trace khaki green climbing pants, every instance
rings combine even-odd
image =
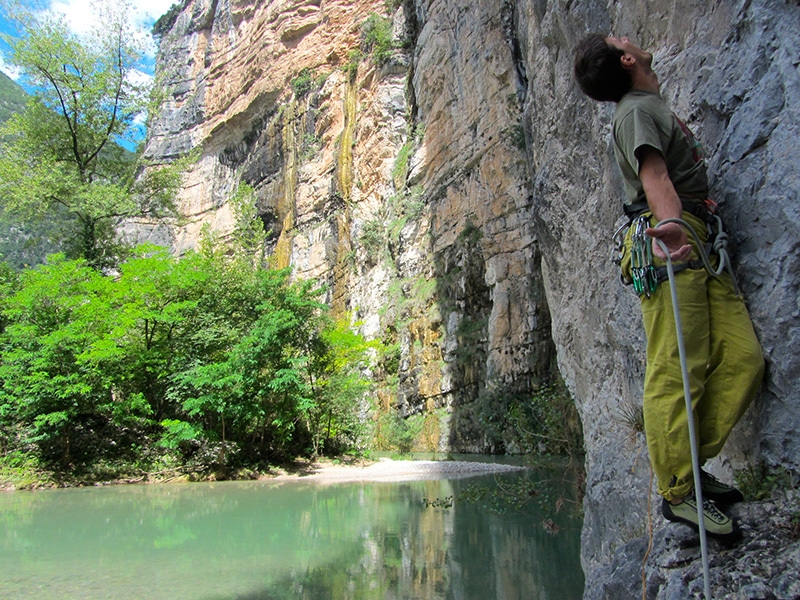
[[[682,325],[701,466],[720,452],[730,433],[758,392],[764,370],[763,355],[743,300],[736,293],[727,271],[717,278],[709,275],[705,269],[686,269],[676,274],[675,280]],[[644,421],[650,459],[658,482],[659,493],[668,500],[685,496],[693,490],[693,474],[686,407],[669,282],[664,280],[649,298],[642,296],[641,305],[647,340],[647,361],[644,388]],[[693,226],[703,241],[707,236],[706,226],[694,216],[684,212],[682,218]],[[629,257],[631,231],[626,242]],[[698,258],[696,248],[692,253],[692,261]],[[655,265],[664,263],[655,257]]]

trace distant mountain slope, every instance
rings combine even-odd
[[[61,248],[60,240],[64,237],[63,233],[66,215],[35,223],[22,223],[17,219],[5,213],[3,199],[0,197],[0,261],[5,261],[17,269],[42,263],[48,254],[58,252]],[[13,114],[24,110],[29,97],[23,88],[5,74],[0,71],[0,124],[5,123]]]
[[[4,73],[0,72],[0,124],[9,119],[13,114],[20,111],[24,108],[28,98],[28,94],[15,82]]]

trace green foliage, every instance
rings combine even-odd
[[[447,411],[443,408],[402,417],[396,410],[379,413],[372,441],[373,448],[377,450],[394,452],[401,457],[407,456],[414,452],[437,452],[443,428],[443,423],[447,416]]]
[[[377,263],[382,257],[386,248],[386,238],[385,225],[378,219],[368,221],[363,224],[359,240],[366,253],[368,262]]]
[[[160,461],[165,452],[172,457],[168,462],[198,470],[212,469],[223,475],[236,468],[264,466],[271,458],[291,456],[298,452],[358,448],[365,435],[360,405],[368,384],[361,376],[370,346],[344,322],[331,322],[320,299],[322,290],[311,281],[291,281],[289,270],[266,270],[252,256],[260,238],[248,212],[251,206],[245,189],[236,211],[242,221],[233,252],[206,238],[199,251],[177,259],[158,247],[141,247],[122,264],[114,277],[105,276],[82,261],[53,256],[48,263],[17,276],[10,270],[0,271],[0,349],[0,453],[7,455],[22,451],[30,453],[43,467],[60,472],[85,472],[113,462]]]
[[[354,333],[347,319],[341,319],[328,325],[323,331],[318,342],[317,352],[312,354],[312,360],[308,363],[306,376],[311,388],[314,400],[305,410],[306,424],[311,435],[313,455],[318,455],[321,451],[338,452],[348,449],[364,451],[368,432],[364,415],[354,401],[362,398],[371,387],[369,382],[363,375],[363,371],[368,365],[369,352],[377,347],[374,342],[366,342],[361,336]]]
[[[735,472],[735,478],[739,487],[746,499],[753,501],[767,499],[771,497],[774,491],[779,490],[797,489],[797,480],[790,470],[783,467],[769,466],[764,461]]]
[[[380,413],[376,433],[373,443],[376,450],[397,452],[402,455],[408,455],[415,449],[416,441],[425,422],[421,414],[403,418],[395,409],[387,413]]]
[[[408,142],[401,147],[401,148],[392,171],[392,177],[396,189],[402,189],[405,185],[408,169],[408,162],[413,146],[412,142]]]
[[[458,239],[461,243],[468,247],[474,246],[483,238],[483,231],[473,222],[471,218],[468,218],[463,229],[460,233]]]
[[[527,141],[526,143],[524,128],[522,124],[516,124],[504,130],[503,133],[514,147],[524,151],[527,147]]]
[[[12,47],[11,62],[21,69],[33,97],[23,112],[16,113],[0,129],[3,146],[0,156],[0,186],[3,190],[5,210],[24,220],[40,220],[60,206],[72,218],[74,243],[64,249],[99,269],[113,265],[119,257],[120,248],[116,235],[116,225],[126,218],[137,217],[160,219],[174,216],[173,198],[180,181],[179,167],[151,167],[138,176],[144,166],[118,144],[125,141],[134,144],[138,136],[136,121],[146,108],[148,88],[136,83],[133,74],[142,61],[142,53],[129,25],[123,5],[107,4],[100,8],[104,28],[82,38],[71,33],[64,20],[26,5],[8,11],[8,17],[16,19],[23,34],[19,39],[8,39]]]
[[[403,0],[385,0],[384,5],[385,10],[387,14],[392,14],[403,4]]]
[[[297,99],[301,98],[307,95],[314,88],[314,75],[312,70],[307,67],[303,67],[296,77],[291,80],[291,87]]]
[[[368,261],[377,262],[383,258],[391,259],[392,255],[397,251],[401,233],[408,223],[418,220],[424,212],[425,206],[422,186],[414,186],[411,190],[403,189],[390,198],[383,207],[381,213],[374,219],[364,223],[359,240],[366,252]]]
[[[472,413],[471,417],[478,421],[485,435],[487,444],[496,449],[511,449],[528,454],[567,456],[574,459],[582,453],[583,437],[578,413],[570,396],[562,385],[543,386],[532,394],[514,392],[503,388],[483,390],[469,408]]]
[[[348,62],[343,68],[344,72],[352,79],[356,75],[358,70],[359,64],[363,57],[361,50],[357,48],[351,50],[348,54]]]
[[[261,268],[266,266],[266,240],[269,232],[264,231],[264,226],[257,212],[255,192],[251,186],[241,183],[234,194],[228,202],[231,207],[236,223],[236,227],[233,234],[234,241],[233,252],[238,252],[244,260],[251,259],[253,268]]]
[[[303,136],[302,143],[302,149],[300,157],[301,161],[307,161],[313,159],[319,152],[322,146],[322,141],[318,135],[308,133]]]
[[[165,13],[155,22],[151,31],[152,35],[157,38],[161,37],[171,30],[180,14],[182,7],[184,3],[180,2],[171,5],[168,11]]]
[[[395,48],[392,29],[392,23],[390,19],[375,13],[371,13],[367,19],[362,25],[361,30],[362,48],[365,53],[370,54],[378,65],[383,65],[390,59]]]

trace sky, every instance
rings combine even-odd
[[[76,34],[83,34],[91,30],[96,24],[92,16],[95,12],[92,7],[99,0],[44,0],[51,10],[65,15],[67,23]],[[168,10],[173,3],[181,0],[129,0],[134,12],[133,23],[150,39],[150,31],[154,22]],[[18,79],[19,74],[6,60],[7,47],[3,42],[0,46],[0,70],[13,79]],[[5,19],[4,11],[0,11],[0,33],[14,34],[9,24]],[[149,48],[145,66],[150,68],[152,76],[152,67],[155,49],[154,44]]]

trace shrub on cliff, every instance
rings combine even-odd
[[[371,54],[377,65],[383,65],[390,59],[395,46],[393,35],[391,20],[373,12],[362,25],[361,35],[362,43],[362,48],[365,54]]]

